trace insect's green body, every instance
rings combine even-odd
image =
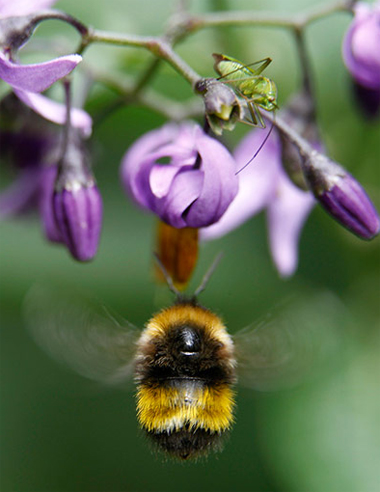
[[[235,90],[245,99],[250,113],[251,119],[250,123],[255,126],[266,127],[257,106],[267,111],[273,111],[278,108],[277,103],[277,88],[275,83],[269,78],[260,75],[267,66],[271,63],[271,59],[267,58],[253,64],[258,66],[255,70],[237,60],[222,54],[213,54],[215,61],[214,68],[224,82],[230,83]]]

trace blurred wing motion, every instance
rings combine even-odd
[[[26,324],[37,344],[55,359],[63,363],[83,376],[107,384],[115,385],[124,383],[131,378],[133,370],[133,359],[135,348],[135,341],[140,332],[126,322],[121,326],[106,312],[100,314],[98,309],[76,297],[66,297],[49,287],[36,285],[29,292],[25,300],[24,309]]]
[[[323,362],[333,357],[339,346],[339,328],[342,324],[342,317],[345,313],[344,308],[335,297],[328,293],[319,296],[310,301],[301,300],[292,308],[272,319],[247,327],[234,335],[238,365],[238,379],[240,384],[261,391],[272,391],[293,386],[303,381],[321,367]]]

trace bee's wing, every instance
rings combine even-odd
[[[139,334],[138,330],[126,322],[122,326],[106,312],[100,313],[99,308],[73,296],[66,296],[48,286],[35,285],[29,292],[24,303],[24,313],[27,327],[38,345],[51,356],[85,377],[107,384],[123,384],[131,377],[133,370],[133,360],[135,349],[135,341]]]
[[[281,314],[246,328],[234,335],[238,365],[238,380],[242,385],[261,391],[270,391],[292,386],[304,380],[316,369],[321,366],[326,357],[337,349],[340,337],[338,333],[342,323],[343,307],[331,294],[324,294],[310,302],[303,302]]]

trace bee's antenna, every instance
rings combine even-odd
[[[265,144],[267,141],[274,127],[274,123],[272,122],[271,126],[267,134],[257,150],[256,151],[250,160],[241,168],[234,174],[237,175],[245,169],[256,157],[262,149]]]
[[[222,251],[214,258],[213,262],[203,277],[201,283],[197,289],[195,290],[193,298],[194,297],[195,298],[206,288],[207,284],[215,270],[217,266],[221,260],[223,256],[223,255]]]
[[[158,266],[160,269],[165,279],[170,291],[175,294],[177,298],[181,298],[181,293],[175,286],[172,279],[161,260],[157,252],[154,252],[153,254]]]

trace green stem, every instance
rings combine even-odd
[[[192,69],[173,49],[168,41],[164,38],[145,36],[120,34],[111,32],[97,30],[89,31],[88,35],[82,44],[82,50],[91,43],[101,42],[118,46],[129,46],[145,48],[158,58],[166,61],[182,76],[193,86],[202,77]]]

